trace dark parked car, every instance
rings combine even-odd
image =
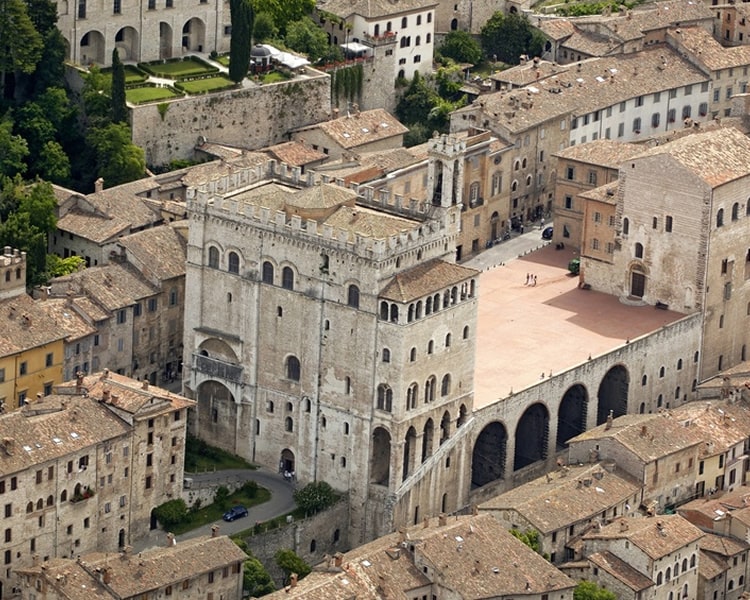
[[[547,227],[543,230],[541,235],[542,239],[547,240],[551,240],[553,236],[553,228],[554,227],[551,226]]]
[[[233,521],[239,518],[246,517],[248,514],[248,510],[243,506],[234,506],[223,515],[223,520],[229,522]]]

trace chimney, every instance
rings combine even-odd
[[[218,533],[219,529],[220,529],[218,525],[213,525],[211,528],[211,537],[214,538],[218,537]]]
[[[291,573],[290,578],[290,587],[294,589],[297,585],[298,579],[298,575],[295,573]]]
[[[94,184],[95,186],[95,192],[102,192],[104,187],[104,181],[101,177],[96,180]]]
[[[610,410],[606,421],[605,430],[610,430],[612,426],[613,420],[613,410]]]

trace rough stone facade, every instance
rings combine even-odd
[[[331,115],[330,94],[330,76],[308,68],[305,76],[299,76],[289,81],[175,100],[165,104],[168,108],[159,110],[162,104],[154,103],[130,107],[133,143],[144,148],[148,165],[164,165],[173,160],[192,158],[195,146],[201,138],[250,149],[256,149],[286,141],[286,133],[293,129],[323,121]]]

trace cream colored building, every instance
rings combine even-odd
[[[136,555],[127,547],[118,552],[96,552],[79,555],[77,559],[57,558],[17,570],[19,594],[12,597],[22,600],[81,600],[104,599],[129,600],[150,600],[167,597],[182,600],[242,600],[243,571],[242,566],[247,555],[227,536],[202,536],[177,543],[171,538],[167,546],[151,548]]]
[[[4,508],[4,538],[0,546],[3,568],[0,572],[0,596],[5,597],[17,584],[15,569],[31,567],[36,559],[68,558],[95,551],[115,552],[145,536],[157,524],[150,514],[153,508],[180,494],[182,489],[184,449],[188,409],[194,402],[154,387],[106,371],[58,386],[52,395],[39,398],[20,409],[0,416],[0,503]]]

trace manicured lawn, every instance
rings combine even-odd
[[[189,94],[194,94],[206,92],[222,88],[234,84],[231,80],[223,76],[218,76],[192,81],[180,82],[181,87]]]
[[[177,525],[171,526],[170,529],[174,534],[180,534],[221,519],[223,514],[231,507],[237,505],[242,505],[249,509],[253,506],[265,503],[271,499],[271,492],[264,488],[258,487],[253,491],[248,489],[251,486],[241,488],[230,496],[224,508],[221,507],[215,503],[204,507],[196,511],[190,511],[188,515],[188,520]],[[252,527],[254,523],[248,523],[248,527]]]
[[[164,88],[145,86],[147,87],[134,88],[126,90],[126,97],[127,101],[136,104],[144,102],[173,98],[179,96],[175,92],[168,88]]]
[[[246,461],[242,458],[226,451],[209,445],[204,441],[189,435],[186,442],[185,463],[185,472],[190,473],[213,471],[218,471],[230,469],[255,469],[258,467]]]
[[[177,79],[183,77],[192,76],[210,72],[210,68],[201,62],[191,59],[178,61],[161,64],[153,64],[149,65],[150,70],[159,76]]]
[[[144,81],[147,79],[147,75],[139,71],[130,65],[126,65],[124,68],[125,76],[125,80],[126,84],[137,83],[135,82]]]

